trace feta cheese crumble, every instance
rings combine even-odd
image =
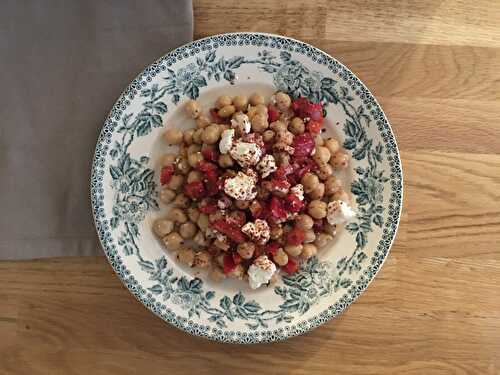
[[[235,177],[226,179],[224,183],[224,190],[226,194],[233,198],[237,200],[252,200],[257,196],[256,182],[253,176],[249,176],[242,172],[238,172],[238,173]]]
[[[255,222],[249,222],[244,225],[241,230],[245,234],[253,241],[261,245],[263,245],[269,241],[270,237],[270,229],[268,223],[264,220],[260,219],[256,219]]]
[[[248,270],[249,282],[251,289],[258,289],[261,285],[266,284],[270,281],[273,275],[276,271],[276,266],[266,255],[262,255],[257,258],[249,268]]]
[[[334,225],[346,223],[352,220],[356,216],[356,212],[345,202],[340,200],[337,200],[329,203],[327,207],[327,220],[330,225]]]

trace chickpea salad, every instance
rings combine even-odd
[[[208,268],[211,280],[218,281],[227,277],[246,280],[252,289],[275,282],[281,272],[292,274],[299,270],[301,262],[315,255],[335,237],[337,226],[347,223],[356,216],[349,194],[343,188],[342,182],[333,172],[347,168],[350,158],[335,138],[324,138],[321,133],[326,114],[321,103],[314,103],[303,97],[292,99],[287,93],[276,92],[266,104],[265,96],[255,93],[250,96],[220,96],[206,114],[197,101],[191,100],[185,104],[185,113],[196,126],[184,132],[172,126],[162,136],[166,144],[179,146],[179,153],[162,155],[160,178],[161,185],[160,200],[170,206],[167,214],[153,223],[153,231],[162,241],[168,251],[174,252],[179,261],[191,267]]]

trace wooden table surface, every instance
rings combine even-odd
[[[340,317],[305,335],[282,343],[251,346],[224,345],[192,337],[164,323],[139,304],[122,285],[104,258],[72,258],[0,263],[0,374],[148,374],[236,374],[251,373],[292,374],[500,374],[500,0],[351,1],[255,0],[194,0],[195,38],[231,31],[264,31],[291,36],[310,43],[330,53],[351,68],[367,85],[380,101],[395,131],[403,160],[405,180],[404,205],[401,225],[389,257],[378,276],[361,298]]]

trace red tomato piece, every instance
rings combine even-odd
[[[174,173],[174,169],[175,171],[174,165],[167,165],[169,166],[165,166],[161,169],[160,178],[161,185],[165,185],[168,184],[172,177]]]
[[[305,232],[301,229],[297,227],[294,227],[287,235],[287,243],[291,245],[298,245],[302,244],[305,238]]]
[[[298,271],[299,267],[299,266],[298,262],[293,259],[294,258],[289,257],[288,263],[284,266],[282,268],[286,273],[291,274],[292,274]]]
[[[205,194],[205,189],[203,183],[200,181],[193,181],[185,186],[184,189],[184,193],[189,197],[193,199],[198,199],[202,198]]]

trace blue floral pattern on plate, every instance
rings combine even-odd
[[[281,340],[307,331],[341,312],[365,289],[380,267],[388,252],[397,229],[402,197],[402,175],[396,143],[383,113],[371,94],[353,74],[331,57],[304,43],[277,36],[241,33],[216,36],[197,41],[171,52],[149,67],[128,87],[116,103],[106,121],[98,141],[93,165],[91,186],[92,204],[96,226],[102,245],[114,269],[133,294],[152,311],[174,325],[191,333],[221,341],[243,343]],[[342,130],[344,137],[343,147],[352,153],[355,177],[350,185],[359,212],[358,219],[345,227],[354,240],[353,251],[333,262],[314,257],[306,262],[297,274],[284,276],[281,284],[274,287],[274,305],[269,307],[240,291],[232,295],[207,287],[201,278],[189,275],[172,266],[164,255],[152,258],[144,255],[140,245],[141,239],[140,225],[148,215],[158,209],[155,171],[149,167],[150,157],[130,151],[137,139],[150,137],[156,128],[162,127],[170,105],[176,106],[186,98],[196,99],[204,89],[215,83],[234,84],[240,71],[246,67],[254,67],[266,74],[275,87],[296,97],[303,96],[341,109],[344,115]],[[250,45],[255,53],[227,55],[225,46]],[[319,311],[322,301],[336,295],[343,290],[343,295]],[[369,238],[375,227],[380,241]],[[319,65],[328,66],[328,74],[315,68]],[[301,318],[312,311],[316,313],[308,319]],[[105,209],[105,202],[112,202],[110,210]],[[129,267],[134,258],[138,269]],[[137,103],[135,112],[131,110],[133,100]],[[238,324],[239,330],[230,329],[233,324]],[[376,125],[377,136],[372,135]],[[109,179],[109,187],[103,184]],[[367,250],[370,243],[373,249]]]

